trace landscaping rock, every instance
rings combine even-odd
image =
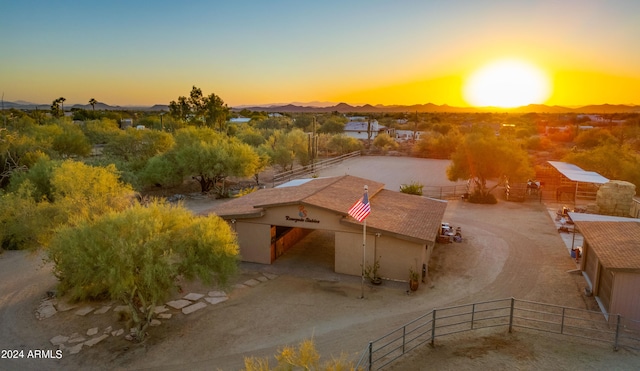
[[[108,334],[104,334],[100,336],[89,340],[82,344],[88,345],[87,346],[91,347],[96,344],[109,337],[109,335]]]
[[[227,297],[227,294],[223,291],[210,291],[208,294],[209,297]]]
[[[263,276],[267,277],[270,280],[276,279],[279,276],[274,274],[268,273],[263,273]]]
[[[86,338],[81,335],[78,333],[73,333],[73,334],[69,336],[68,343],[80,343],[86,341]]]
[[[87,332],[87,336],[92,336],[97,334],[98,332],[98,327],[93,327],[95,328],[90,328]]]
[[[213,305],[216,304],[223,302],[229,299],[227,298],[229,297],[208,297],[204,299],[206,301]]]
[[[205,296],[203,294],[195,293],[190,293],[183,297],[183,299],[184,299],[192,301],[196,301],[200,299]]]
[[[152,319],[150,322],[150,326],[155,326],[153,327],[161,325],[161,321],[160,321],[156,319]]]
[[[111,309],[112,306],[104,306],[94,312],[94,314],[103,314],[107,312]]]
[[[263,276],[260,276],[255,279],[261,282],[265,282],[269,280],[267,277]]]
[[[156,314],[159,314],[165,312],[169,310],[165,305],[160,305],[162,306],[157,306],[155,307],[153,312]]]
[[[86,306],[88,307],[84,307],[75,312],[75,314],[80,316],[84,316],[94,310],[96,308],[94,308],[90,306]]]
[[[58,335],[51,339],[50,340],[51,344],[55,346],[62,344],[68,341],[69,339],[69,337],[68,336]]]
[[[122,329],[120,329],[116,331],[112,331],[111,334],[111,335],[115,337],[120,336],[123,334],[124,334],[124,329],[120,328]]]
[[[72,347],[68,348],[69,353],[72,354],[76,354],[80,352],[84,344],[85,343],[80,343]]]
[[[48,318],[56,314],[57,310],[55,308],[52,303],[43,303],[43,305],[39,306],[36,312],[36,317],[40,320]]]
[[[247,288],[249,287],[243,284],[236,284],[232,287],[236,289],[242,289]]]
[[[202,302],[197,302],[199,303],[196,303],[187,307],[184,307],[182,310],[183,314],[189,314],[201,309],[207,306],[206,304]]]
[[[80,305],[76,304],[71,304],[65,301],[60,300],[56,305],[55,304],[57,310],[61,312],[69,311],[69,310],[77,308]]]
[[[245,280],[244,285],[251,287],[254,287],[260,284],[260,281],[259,281],[255,279],[251,279],[246,281]]]
[[[112,326],[108,326],[103,332],[103,334],[110,334],[108,333],[112,332]]]
[[[181,309],[192,304],[192,302],[188,300],[182,299],[178,299],[180,300],[176,300],[168,302],[165,304],[175,309]]]
[[[173,316],[172,315],[171,313],[160,313],[162,314],[158,314],[158,318],[163,319],[169,319]]]

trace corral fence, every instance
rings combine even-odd
[[[315,172],[338,164],[347,159],[360,156],[362,152],[358,151],[353,152],[336,157],[316,162],[312,164],[286,171],[274,174],[273,179],[273,186],[275,186],[303,176],[315,173]]]
[[[495,300],[436,309],[369,343],[363,351],[355,369],[378,370],[390,365],[396,360],[412,350],[427,344],[433,346],[436,338],[468,331],[496,327],[508,328],[509,333],[514,328],[519,328],[557,334],[610,344],[615,351],[621,347],[640,350],[640,322],[625,319],[619,315],[609,315],[607,321],[601,312],[591,311],[511,298]]]
[[[469,190],[467,184],[462,185],[440,186],[423,186],[423,196],[437,199],[446,200],[460,199],[463,195],[468,194]]]

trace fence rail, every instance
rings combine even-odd
[[[433,198],[445,200],[459,199],[465,194],[469,193],[468,187],[465,183],[464,185],[440,186],[423,186],[423,196]]]
[[[274,174],[273,179],[273,186],[301,177],[329,167],[338,164],[347,159],[360,156],[362,152],[358,151],[353,152],[336,157],[316,162],[312,164],[298,168]]]
[[[434,346],[435,338],[473,330],[495,327],[506,327],[510,333],[513,328],[519,328],[565,335],[583,339],[593,340],[611,344],[616,351],[620,347],[640,350],[640,322],[625,319],[619,315],[611,315],[605,321],[603,313],[510,298],[436,309],[369,343],[363,351],[355,369],[377,370],[382,369],[412,350],[427,343]]]

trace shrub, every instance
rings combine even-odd
[[[409,184],[402,184],[400,187],[400,192],[408,194],[410,194],[422,196],[423,194],[423,189],[424,185],[417,182],[412,182]]]
[[[496,198],[493,194],[489,193],[484,195],[481,193],[476,191],[469,195],[469,202],[473,203],[484,204],[494,204],[498,203]]]

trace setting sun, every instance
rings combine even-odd
[[[526,62],[517,60],[501,60],[489,64],[474,72],[465,83],[464,90],[464,98],[471,104],[475,106],[491,106],[509,108],[544,102],[549,97],[551,89],[549,79],[540,69]]]

